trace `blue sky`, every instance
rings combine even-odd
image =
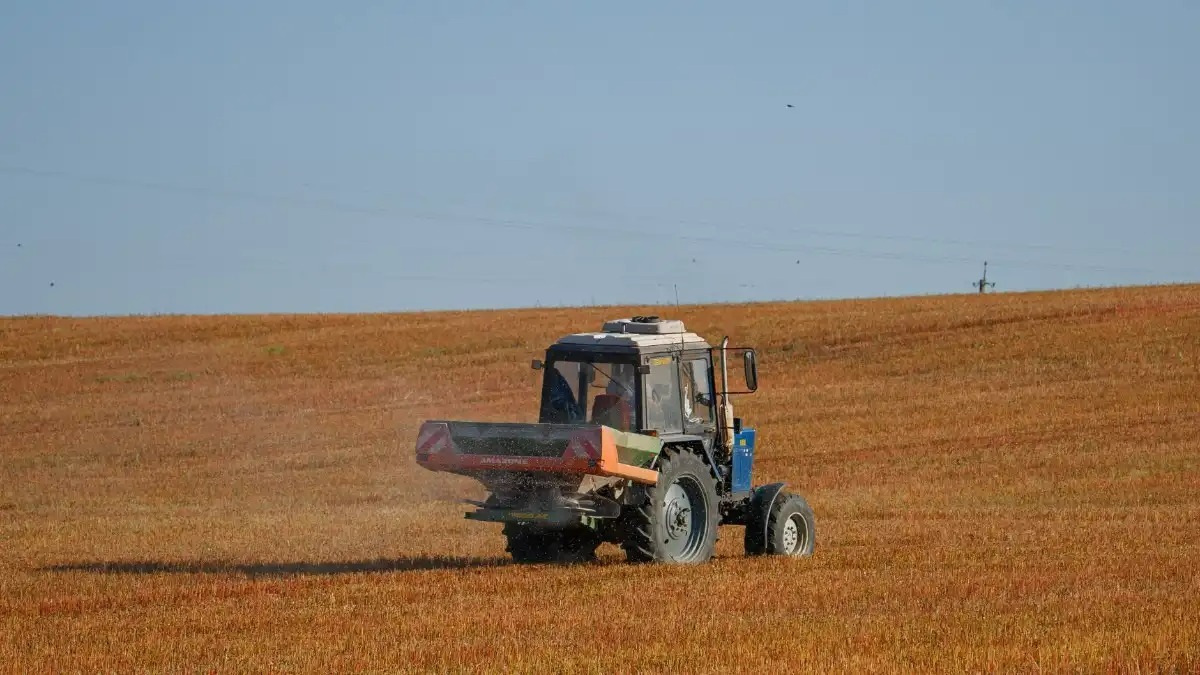
[[[760,2],[238,3],[48,2],[9,4],[0,23],[0,314],[64,314],[314,312],[666,302],[697,302],[969,292],[986,258],[997,291],[1200,280],[1194,264],[1200,247],[1200,2]]]

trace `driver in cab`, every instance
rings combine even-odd
[[[594,405],[592,421],[601,424],[625,431],[629,430],[632,422],[635,402],[635,366],[628,364],[612,364],[611,375],[605,389],[605,395],[597,396]]]

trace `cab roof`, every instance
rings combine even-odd
[[[657,317],[633,317],[606,321],[600,331],[577,333],[564,336],[555,343],[555,347],[570,348],[582,348],[586,350],[634,352],[649,351],[667,351],[673,349],[709,349],[710,345],[700,336],[687,330],[681,320],[664,320]]]

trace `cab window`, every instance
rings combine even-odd
[[[658,357],[649,360],[649,372],[644,375],[646,419],[646,428],[664,432],[682,432],[682,409],[679,393],[677,362],[671,357]]]
[[[628,431],[636,421],[635,412],[637,408],[636,367],[632,362],[577,361],[564,359],[555,361],[547,368],[543,384],[543,399],[540,421],[551,423],[594,423],[603,424]]]
[[[681,389],[684,418],[689,426],[701,426],[711,424],[714,419],[713,396],[709,372],[708,361],[701,358],[687,360],[683,363]]]

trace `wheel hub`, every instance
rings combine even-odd
[[[799,516],[796,514],[788,518],[784,525],[782,536],[783,550],[789,555],[795,554],[799,547],[801,539],[800,530],[800,526],[797,520]]]
[[[684,488],[678,484],[674,484],[668,491],[665,502],[665,517],[664,522],[666,526],[668,537],[673,540],[686,538],[691,529],[691,515],[692,511],[690,498]]]

